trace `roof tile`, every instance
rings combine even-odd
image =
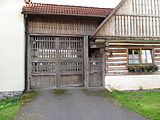
[[[90,16],[94,16],[105,17],[114,9],[110,8],[103,8],[89,7],[77,6],[61,5],[51,4],[35,3],[31,3],[33,4],[29,4],[24,6],[23,7],[22,13],[31,14],[56,14],[73,15]]]

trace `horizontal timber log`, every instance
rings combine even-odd
[[[160,57],[160,54],[155,54],[155,57]]]
[[[140,72],[121,72],[123,73],[117,72],[113,72],[115,73],[106,73],[106,76],[116,76],[129,75],[159,75],[159,72],[153,72],[155,73],[149,72],[142,72],[144,73]]]
[[[90,42],[90,45],[105,45],[105,42]]]
[[[107,71],[111,71],[124,70],[128,70],[128,68],[124,67],[111,67],[107,68]]]
[[[107,47],[110,48],[138,48],[136,47],[145,48],[160,48],[160,44],[159,46],[150,45],[144,46],[146,45],[137,45],[139,46],[135,45],[134,46],[132,45],[111,45]]]
[[[127,65],[127,63],[107,63],[108,66],[116,66]]]
[[[110,58],[119,57],[127,57],[127,54],[115,54],[111,55],[106,55],[106,57],[112,57]]]
[[[126,53],[126,49],[110,49],[108,50],[105,51],[109,53],[111,52],[114,53]]]
[[[108,59],[105,61],[110,62],[116,62],[123,61],[127,61],[127,59]]]
[[[155,61],[160,61],[160,56],[159,58],[155,58]]]
[[[160,53],[160,49],[155,49],[155,53]]]

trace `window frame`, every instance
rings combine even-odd
[[[128,66],[140,66],[153,65],[154,63],[154,48],[128,48],[127,51],[127,62]],[[139,50],[140,51],[139,58],[139,63],[129,63],[129,51],[130,49],[135,50]],[[142,63],[142,50],[151,50],[152,63]]]

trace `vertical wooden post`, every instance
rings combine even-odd
[[[106,69],[106,64],[105,53],[103,53],[102,56],[102,84],[105,88],[105,81]]]
[[[31,76],[32,67],[31,54],[31,44],[30,39],[31,41],[29,34],[28,37],[27,42],[28,40],[27,49],[28,47],[27,51],[28,49],[27,60],[27,91],[30,91],[31,87],[31,83],[32,75]]]
[[[89,58],[88,51],[89,53],[88,48],[88,36],[85,36],[84,39],[84,85],[85,87],[89,87]]]
[[[59,51],[59,38],[58,37],[54,38],[56,39],[56,44],[55,42],[56,46],[56,87],[59,88],[60,86],[60,79],[61,81],[60,76],[60,61],[58,60],[60,60],[59,56],[60,58],[59,54],[60,56]]]
[[[28,31],[28,15],[26,14],[24,15],[25,29],[25,85],[24,83],[25,88],[24,91],[29,91],[30,90],[30,86],[28,85],[31,85],[27,82],[29,82],[29,77],[28,76],[29,74],[28,73],[29,69],[27,68],[29,68],[28,63],[29,65],[28,60],[29,60],[28,56],[29,58],[28,53],[28,48],[29,50],[28,44],[29,40]]]

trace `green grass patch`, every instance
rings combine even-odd
[[[62,95],[66,93],[68,91],[65,89],[55,89],[54,92],[55,95]]]
[[[108,95],[106,90],[98,89],[82,89],[85,94],[95,96],[103,97],[110,96]]]
[[[130,110],[134,111],[152,120],[160,120],[160,91],[153,91],[137,92],[126,92],[114,91],[110,93],[110,96],[114,97],[117,101],[119,101],[122,105],[126,107]]]
[[[105,97],[110,98],[115,105],[120,105],[120,104],[125,107],[129,109],[130,110],[134,111],[152,120],[160,120],[160,91],[153,91],[135,92],[128,92],[114,91],[110,92],[106,90],[101,90],[87,89],[83,89],[83,92],[88,95],[92,95],[107,98]]]
[[[15,116],[19,111],[20,106],[31,100],[36,93],[37,95],[37,92],[33,91],[32,92],[28,92],[24,94],[19,97],[15,97],[6,99],[0,99],[0,120],[13,120],[13,119]]]

